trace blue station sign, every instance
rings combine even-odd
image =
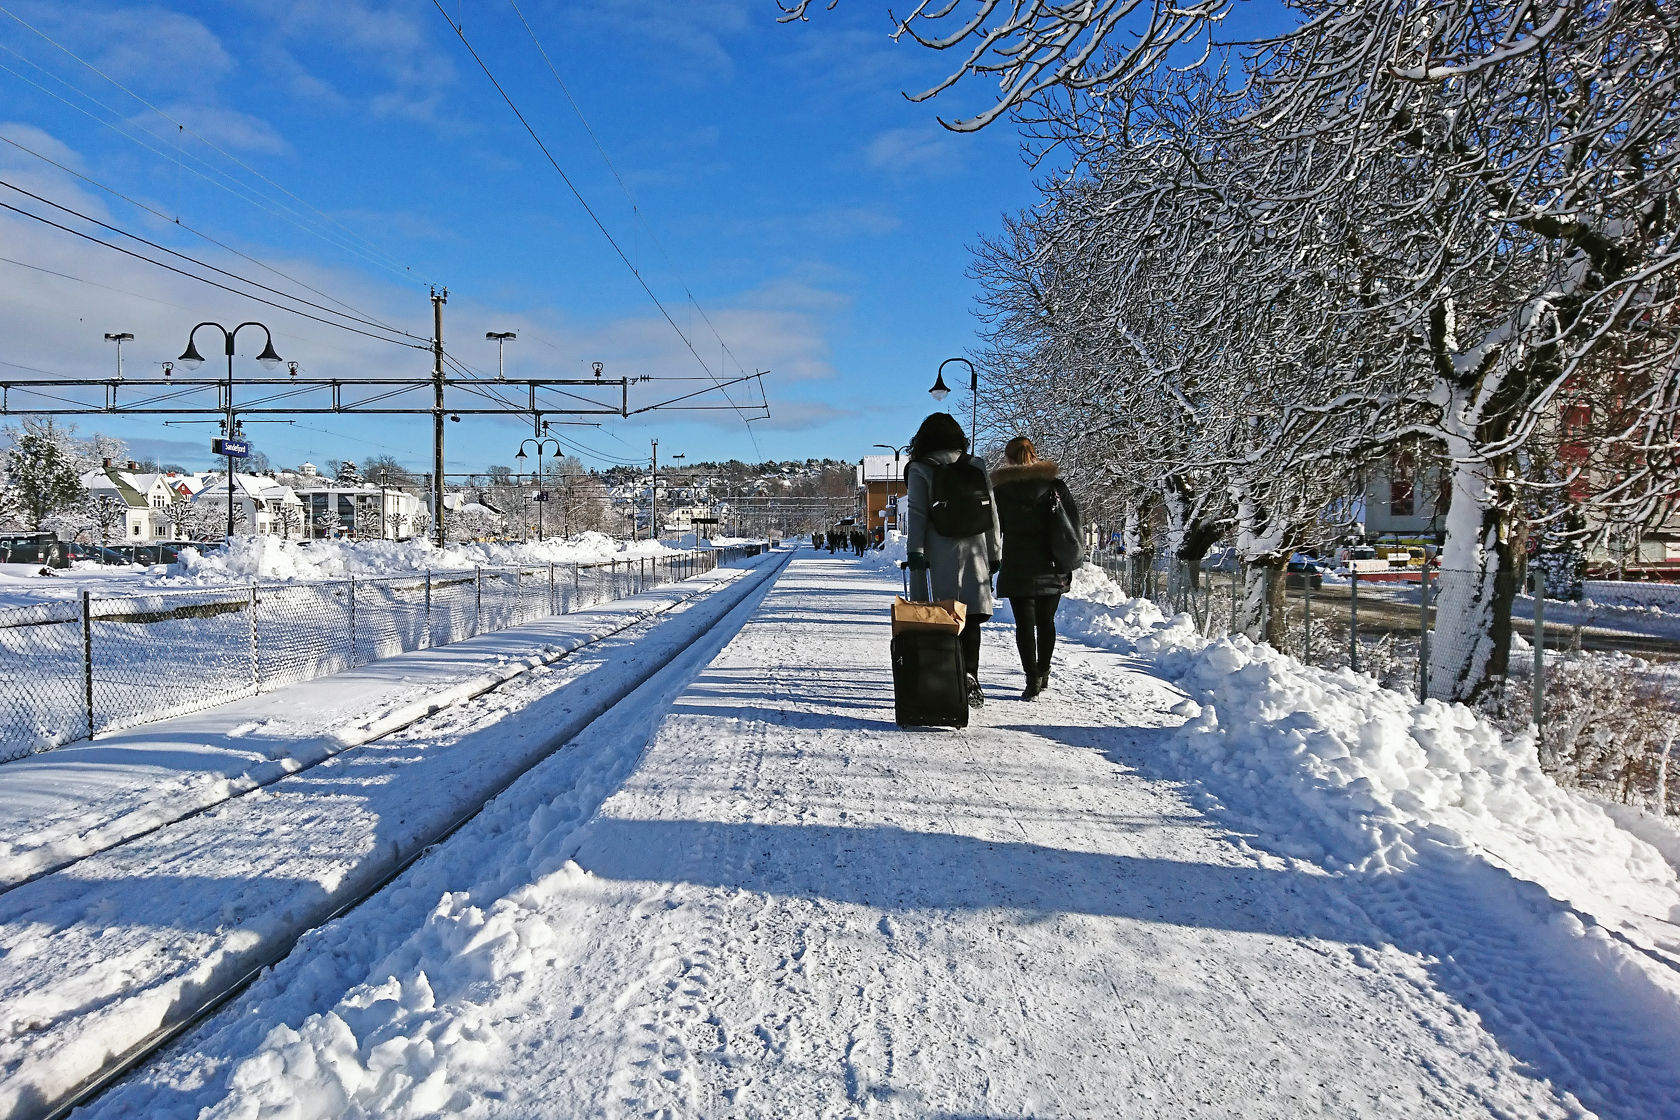
[[[250,453],[250,445],[248,440],[235,438],[212,438],[211,449],[213,454],[230,458],[247,458]]]

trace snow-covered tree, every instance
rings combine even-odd
[[[5,452],[3,470],[4,485],[0,492],[0,519],[36,531],[50,515],[76,507],[87,495],[80,482],[80,453],[75,444],[73,430],[56,424],[51,417],[43,419],[25,417],[18,427],[4,430],[9,444]]]

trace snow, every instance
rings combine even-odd
[[[0,1057],[0,1102],[56,1097],[97,1070],[107,1054],[122,1052],[170,1020],[198,991],[238,976],[286,948],[300,932],[326,919],[343,901],[380,880],[461,813],[470,813],[508,779],[565,741],[708,632],[710,624],[760,587],[776,565],[762,560],[749,569],[723,569],[695,579],[717,589],[552,664],[533,666],[498,688],[415,725],[82,860],[73,866],[0,894]],[[532,651],[551,646],[546,627],[576,625],[575,616],[520,628]],[[320,684],[295,686],[291,701],[303,710]],[[132,801],[143,804],[147,793],[137,782]],[[76,782],[75,766],[62,776]]]
[[[1550,785],[1526,740],[1507,741],[1463,709],[1384,690],[1357,674],[1314,670],[1239,637],[1210,641],[1087,568],[1076,575],[1048,694],[1022,703],[1009,626],[989,623],[981,671],[989,699],[966,732],[903,732],[891,719],[887,605],[899,585],[893,544],[862,559],[798,551],[773,586],[706,609],[717,624],[685,652],[620,651],[664,665],[586,727],[573,697],[629,668],[535,670],[501,690],[0,898],[0,998],[10,1011],[0,1032],[0,1086],[53,1085],[98,1042],[141,1029],[193,983],[280,940],[422,832],[414,821],[472,805],[480,760],[500,770],[558,734],[568,741],[370,901],[310,934],[238,999],[83,1114],[239,1117],[1073,1115],[1666,1117],[1680,1098],[1680,886],[1652,838],[1667,834]]]
[[[0,608],[33,604],[44,599],[77,599],[83,590],[109,596],[168,589],[403,575],[426,571],[469,571],[475,568],[545,567],[549,564],[594,563],[662,555],[695,547],[691,533],[688,544],[643,540],[626,542],[591,531],[572,537],[538,541],[453,544],[441,549],[427,540],[391,541],[312,540],[306,543],[267,535],[234,537],[230,545],[204,552],[188,548],[179,564],[107,566],[88,561],[43,576],[39,565],[0,564]],[[708,543],[717,547],[748,542],[718,539]]]

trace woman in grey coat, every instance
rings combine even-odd
[[[967,606],[966,624],[961,636],[970,707],[978,708],[984,702],[977,675],[980,646],[980,627],[994,612],[991,579],[1001,565],[1001,536],[984,461],[968,453],[968,441],[957,421],[947,413],[934,413],[925,419],[910,444],[910,461],[905,470],[908,495],[907,567],[913,572],[927,571],[931,600],[956,599]],[[962,536],[946,536],[936,529],[931,516],[936,475],[941,468],[964,462],[977,473],[985,504],[984,531]]]

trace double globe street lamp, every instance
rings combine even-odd
[[[196,369],[206,361],[194,344],[196,333],[206,327],[213,327],[223,335],[226,360],[226,372],[223,395],[224,416],[222,449],[227,465],[227,537],[231,539],[234,534],[234,459],[244,456],[231,453],[231,443],[237,430],[232,398],[233,390],[233,359],[235,351],[235,339],[239,332],[247,327],[254,327],[265,332],[265,346],[255,360],[270,371],[281,365],[283,360],[274,349],[271,332],[265,325],[255,322],[241,323],[230,331],[217,322],[205,321],[195,326],[189,334],[188,346],[177,361],[190,370]]]
[[[534,445],[536,450],[537,470],[535,475],[537,490],[534,500],[538,507],[538,541],[544,540],[543,509],[547,501],[547,495],[543,488],[544,483],[542,461],[545,447],[552,445],[552,454],[556,457],[560,456],[561,446],[555,438],[544,435],[523,439],[515,458],[523,463],[528,457],[525,449],[526,445]]]

